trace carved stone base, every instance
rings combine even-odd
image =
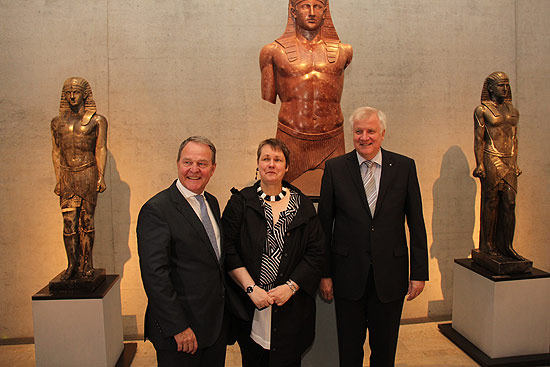
[[[478,249],[474,249],[472,252],[472,260],[481,266],[499,275],[506,274],[524,273],[529,272],[532,268],[533,262],[529,260],[518,260],[503,256],[496,256],[487,254],[482,252]]]
[[[85,293],[92,292],[105,280],[105,276],[106,272],[105,269],[94,269],[94,275],[90,278],[78,278],[65,280],[61,280],[61,276],[64,272],[60,273],[49,282],[49,289],[50,293],[60,294],[73,293]]]

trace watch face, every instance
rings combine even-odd
[[[253,286],[248,286],[246,289],[246,293],[252,293],[253,291]]]

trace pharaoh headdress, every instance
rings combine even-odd
[[[330,11],[329,0],[319,0],[325,3],[326,7],[323,23],[321,27],[321,38],[325,44],[327,52],[327,58],[330,63],[334,63],[338,58],[340,40],[333,24]],[[298,60],[295,23],[290,10],[292,6],[297,5],[301,0],[289,0],[287,24],[284,34],[276,40],[285,50],[289,63]]]
[[[81,123],[83,126],[87,125],[94,114],[96,113],[97,109],[95,101],[94,101],[91,88],[88,82],[84,78],[78,77],[71,77],[66,80],[63,85],[60,102],[60,106],[59,110],[60,116],[62,116],[70,112],[70,107],[68,102],[65,98],[65,92],[74,86],[78,88],[84,92],[85,113]]]
[[[485,79],[482,90],[481,97],[481,103],[488,102],[492,102],[489,90],[489,86],[497,83],[500,81],[505,80],[509,82],[509,78],[506,73],[498,71],[492,73]],[[504,101],[508,103],[512,103],[512,93],[510,88],[508,94],[505,98]]]

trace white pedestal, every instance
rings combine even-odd
[[[544,354],[549,353],[550,337],[550,277],[546,277],[527,279],[508,279],[504,276],[497,281],[490,279],[470,269],[455,262],[454,267],[454,284],[452,328],[464,337],[491,358],[498,358],[529,355]]]
[[[32,306],[34,326],[35,354],[37,367],[114,367],[124,347],[123,340],[120,289],[120,277],[116,275],[108,275],[106,279],[94,293],[95,298],[67,298],[61,299],[61,296],[48,295],[48,286],[33,296]]]

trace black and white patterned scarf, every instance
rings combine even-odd
[[[276,280],[280,263],[284,248],[284,242],[286,231],[288,227],[296,215],[300,204],[300,198],[297,192],[290,190],[290,194],[289,203],[286,210],[280,213],[277,223],[273,224],[273,215],[271,206],[260,198],[262,207],[264,208],[264,213],[267,224],[266,241],[263,252],[260,273],[260,287],[267,291],[273,288]]]

